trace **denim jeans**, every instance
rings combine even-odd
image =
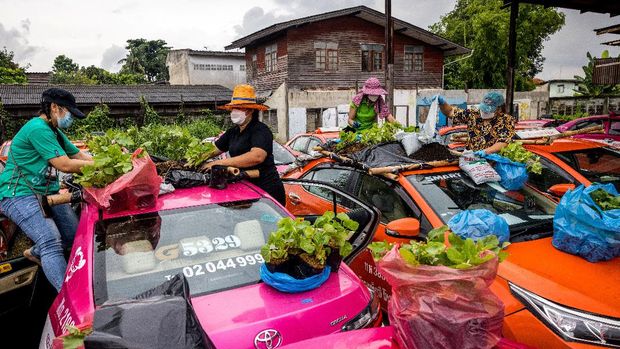
[[[32,254],[40,258],[45,275],[52,285],[59,291],[62,285],[67,265],[63,251],[63,247],[70,248],[77,228],[78,220],[69,204],[60,205],[52,207],[53,218],[45,218],[35,195],[3,198],[0,202],[0,211],[15,223],[35,244],[32,250]]]

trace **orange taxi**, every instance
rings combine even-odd
[[[551,243],[553,231],[553,216],[557,203],[552,196],[530,185],[518,191],[508,191],[495,183],[476,185],[456,166],[401,172],[395,181],[342,165],[324,157],[310,162],[303,167],[288,174],[287,177],[328,183],[377,208],[381,214],[381,224],[376,228],[374,240],[400,242],[423,238],[431,229],[445,225],[460,210],[485,208],[505,218],[510,227],[511,243],[507,250],[510,255],[500,266],[492,290],[504,301],[505,313],[503,332],[505,337],[537,348],[585,348],[603,346],[619,347],[620,341],[620,260],[593,263],[555,249]],[[290,184],[285,182],[288,210],[298,216],[316,215],[334,208],[344,212],[356,210],[355,203],[317,188],[297,183]],[[380,297],[384,307],[390,294],[390,287],[377,269],[370,253],[366,251],[354,258],[349,265]],[[590,183],[587,177],[593,170],[582,167],[580,176],[568,167],[558,163],[563,175],[577,183]],[[566,146],[557,146],[558,152],[543,148],[533,150],[542,155],[545,151],[569,159],[572,151],[579,160],[579,151],[592,149]]]
[[[320,127],[315,131],[296,135],[285,144],[285,147],[289,149],[296,157],[303,154],[310,155],[311,151],[317,146],[325,143],[331,139],[339,138],[340,128],[336,127]]]

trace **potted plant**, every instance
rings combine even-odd
[[[347,214],[343,213],[336,215],[333,212],[329,211],[317,219],[314,224],[315,229],[325,231],[329,237],[329,241],[327,242],[328,252],[327,263],[330,267],[332,272],[338,272],[342,259],[352,252],[352,246],[348,240],[353,233],[358,229],[359,225],[356,221],[351,220]]]
[[[261,253],[265,261],[267,268],[270,272],[288,272],[290,261],[290,256],[295,255],[296,245],[296,221],[288,217],[281,219],[278,223],[278,229],[274,232],[272,232],[266,244],[262,246]]]

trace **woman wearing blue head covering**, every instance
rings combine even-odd
[[[477,109],[469,109],[463,110],[452,106],[447,103],[444,97],[440,95],[436,96],[442,113],[452,118],[454,124],[466,124],[469,136],[466,148],[475,151],[476,155],[481,156],[485,154],[489,154],[496,153],[512,141],[515,135],[515,125],[516,121],[514,117],[506,113],[504,98],[501,93],[493,91],[485,94],[482,101]]]

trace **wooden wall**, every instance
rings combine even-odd
[[[384,44],[384,28],[354,16],[346,16],[303,25],[291,29],[274,41],[278,43],[278,72],[264,73],[264,58],[265,46],[272,44],[274,40],[255,46],[246,48],[246,56],[247,66],[251,68],[252,54],[257,53],[258,63],[258,72],[248,72],[248,81],[261,91],[275,89],[288,77],[289,87],[304,89],[322,88],[331,89],[347,89],[354,88],[357,80],[360,86],[369,76],[376,76],[384,83],[384,70],[372,72],[361,72],[362,54],[360,44]],[[440,87],[443,62],[443,52],[435,47],[427,45],[415,39],[399,34],[395,34],[394,42],[395,88],[399,89],[432,88]],[[320,71],[315,68],[315,41],[338,43],[338,71]],[[424,45],[424,71],[404,71],[404,45]],[[281,52],[284,47],[287,52]]]

